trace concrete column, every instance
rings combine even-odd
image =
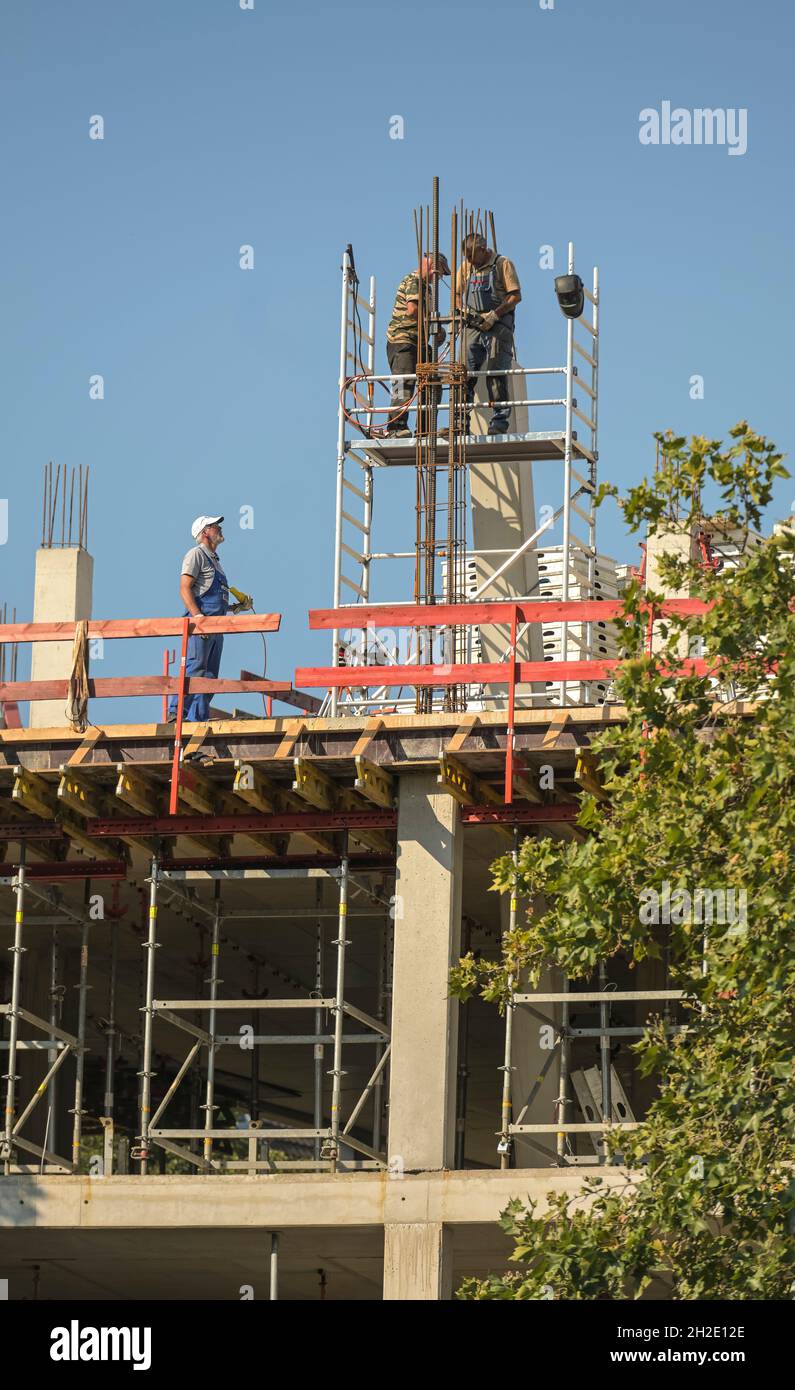
[[[536,529],[532,461],[507,460],[471,463],[469,470],[473,545],[475,549],[515,549]],[[538,577],[537,556],[535,543],[482,593],[483,600],[502,600],[535,593]],[[482,660],[488,662],[501,660],[509,640],[509,628],[490,625],[480,629]],[[537,661],[544,659],[540,628],[536,625],[519,641],[518,654],[520,660]],[[478,589],[503,565],[508,556],[478,556],[476,567]],[[526,406],[513,407],[511,431],[526,434],[529,429],[529,412]],[[512,399],[528,399],[530,392],[527,378],[510,376],[509,393]],[[472,432],[484,433],[491,408],[473,412]],[[527,697],[532,688],[519,686],[517,690],[517,703],[533,706]],[[478,401],[486,398],[482,379],[475,396]],[[487,687],[486,693],[504,695],[504,687]]]
[[[450,1299],[452,1295],[452,1271],[451,1232],[438,1222],[405,1222],[385,1224],[384,1271],[384,1301],[426,1301]]]
[[[672,528],[646,537],[646,589],[670,599],[691,597],[689,586],[683,589],[673,587],[662,579],[659,566],[662,555],[670,555],[681,561],[690,562],[696,558],[696,526]],[[652,636],[652,651],[659,651],[664,645],[660,623],[655,623]],[[681,658],[688,656],[688,643],[686,637],[681,637],[678,648]]]
[[[37,551],[36,560],[33,622],[73,621],[90,618],[92,611],[93,557],[85,550],[78,547],[42,548]],[[73,642],[33,643],[31,670],[31,680],[68,679],[71,673]],[[65,700],[31,702],[29,720],[30,727],[63,727],[65,723]]]
[[[437,788],[435,772],[402,776],[399,799],[388,1150],[391,1169],[406,1173],[452,1167],[454,1154],[458,1005],[447,993],[450,966],[460,955],[461,915],[462,837],[456,802]]]

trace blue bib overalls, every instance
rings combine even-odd
[[[467,385],[468,408],[473,404],[477,373],[485,369],[498,371],[510,367],[513,359],[513,334],[515,315],[513,310],[501,317],[489,332],[468,331],[467,366],[469,374]],[[496,286],[497,259],[492,264],[481,269],[471,268],[465,302],[468,311],[483,314],[497,308],[502,301]],[[487,381],[488,397],[492,407],[491,433],[504,433],[508,431],[510,416],[507,376],[488,376]]]
[[[212,633],[205,639],[195,634],[189,638],[186,668],[186,675],[213,678],[218,677],[224,640],[223,634]],[[214,577],[210,588],[195,600],[203,616],[224,616],[229,610],[229,593],[226,575],[216,560]],[[208,720],[211,701],[210,693],[201,693],[186,697],[183,719],[187,722],[204,722]],[[177,699],[174,695],[169,702],[169,715],[176,715]]]

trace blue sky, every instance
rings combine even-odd
[[[581,273],[598,262],[603,286],[600,476],[625,487],[651,469],[655,428],[722,436],[742,416],[790,450],[791,184],[793,10],[771,0],[557,0],[549,11],[534,0],[456,0],[282,4],[264,0],[243,11],[237,0],[42,0],[4,8],[0,21],[3,197],[0,207],[0,441],[0,498],[8,498],[9,538],[0,548],[0,598],[30,617],[44,463],[90,464],[96,616],[158,616],[178,611],[177,574],[195,514],[218,509],[229,518],[223,555],[231,581],[253,592],[259,608],[284,612],[283,634],[268,640],[271,675],[327,658],[327,638],[307,633],[306,610],[331,602],[340,257],[351,240],[362,275],[378,276],[381,338],[395,285],[415,260],[412,212],[440,174],[445,220],[453,200],[495,209],[500,247],[516,260],[525,292],[516,330],[520,357],[535,366],[561,361],[563,325],[538,248],[551,243],[562,268],[567,240],[575,240]],[[748,153],[733,158],[725,147],[646,147],[638,142],[639,111],[668,100],[681,107],[746,108]],[[163,643],[109,644],[100,675],[157,671]],[[381,542],[412,543],[413,503],[383,494]],[[626,561],[637,556],[612,511],[602,509],[599,548]],[[227,643],[224,674],[259,665],[258,638]],[[770,518],[789,513],[795,482],[781,482]],[[153,717],[154,702],[125,702],[124,717]],[[105,400],[89,400],[91,375],[104,376]],[[253,530],[235,525],[241,505],[255,508]],[[89,118],[103,116],[105,140],[89,140]],[[254,246],[254,270],[238,267],[242,244]],[[403,116],[405,139],[389,139],[390,117]],[[704,377],[704,400],[689,399],[692,375]],[[119,702],[94,716],[121,717]]]

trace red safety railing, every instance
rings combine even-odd
[[[608,680],[622,663],[618,660],[518,661],[516,656],[518,624],[589,623],[623,619],[624,605],[619,601],[598,600],[542,601],[526,602],[497,601],[434,605],[364,605],[309,611],[310,629],[369,631],[400,628],[421,629],[438,632],[447,628],[494,625],[509,627],[508,660],[497,662],[449,662],[430,664],[386,664],[297,668],[295,685],[312,688],[443,687],[470,684],[507,685],[507,726],[505,800],[510,806],[513,798],[514,730],[516,685],[535,682]],[[654,621],[665,616],[704,613],[710,605],[692,598],[667,601],[648,610]],[[706,660],[687,659],[677,669],[683,674],[704,675],[711,667]]]
[[[271,613],[192,617],[114,620],[88,620],[86,638],[102,640],[182,636],[179,672],[174,678],[167,675],[88,679],[88,697],[178,696],[169,808],[171,816],[177,811],[185,697],[201,693],[261,693],[271,696],[289,696],[293,691],[288,684],[249,675],[239,680],[188,676],[186,666],[189,637],[194,634],[211,633],[231,634],[275,632],[279,630],[282,615]],[[72,621],[51,623],[17,623],[0,625],[0,643],[73,641],[79,624]],[[0,686],[0,703],[67,699],[69,691],[69,679],[4,682]]]

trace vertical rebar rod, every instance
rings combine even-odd
[[[143,949],[147,952],[146,961],[143,1056],[141,1079],[140,1147],[140,1175],[147,1175],[149,1152],[149,1128],[151,1108],[151,1094],[154,997],[155,956],[157,944],[158,888],[159,860],[156,854],[152,856],[149,885],[148,925],[147,940],[143,943]]]
[[[278,1301],[278,1284],[279,1240],[278,1233],[271,1233],[270,1270],[269,1301]]]
[[[217,1012],[213,1007],[209,1011],[208,1030],[210,1040],[208,1047],[206,1089],[204,1109],[205,1115],[204,1125],[205,1131],[212,1131],[215,1108],[214,1102],[215,1080],[215,1041],[217,1029]],[[215,909],[212,928],[209,985],[209,997],[211,1001],[217,1000],[219,980],[218,971],[220,951],[220,937],[222,917],[220,895],[220,881],[215,881]],[[211,1164],[213,1142],[211,1137],[205,1137],[203,1147],[203,1155],[206,1164]]]
[[[334,564],[333,587],[333,607],[340,607],[341,597],[342,530],[344,503],[344,476],[346,449],[345,432],[345,385],[347,377],[348,311],[350,292],[351,261],[348,248],[343,255],[342,272],[338,421]],[[332,665],[336,666],[338,662],[339,629],[332,632]],[[338,704],[338,693],[336,686],[331,692],[331,716],[336,716]]]
[[[4,1144],[5,1155],[4,1172],[10,1174],[13,1157],[13,1135],[16,1095],[16,1067],[18,1036],[18,1016],[21,981],[21,958],[24,950],[23,937],[26,878],[25,873],[25,843],[20,846],[20,855],[14,888],[15,896],[15,923],[14,944],[10,949],[12,953],[12,980],[9,1023],[8,1065],[6,1094]]]
[[[53,926],[50,953],[50,1000],[49,1021],[52,1028],[58,1027],[60,1019],[59,967],[60,963],[59,934],[59,927]],[[57,1107],[59,1075],[56,1071],[52,1076],[48,1087],[49,1133],[49,1145],[52,1152],[59,1153],[58,1140]],[[51,1068],[57,1058],[58,1050],[53,1032],[52,1037],[53,1045],[48,1051],[48,1064]]]
[[[611,1063],[611,1054],[609,1030],[611,1012],[609,999],[606,994],[604,1002],[600,1002],[600,1055],[602,1102],[602,1112],[601,1116],[603,1124],[610,1124],[612,1112]],[[606,964],[603,960],[599,965],[599,987],[601,992],[606,992],[608,980]],[[603,1133],[600,1148],[600,1164],[609,1162],[605,1141],[606,1137]]]
[[[78,992],[78,1014],[74,1100],[72,1146],[72,1161],[75,1171],[79,1169],[82,1129],[83,1107],[83,1090],[86,1048],[85,1044],[88,982],[88,957],[90,920],[87,914],[90,881],[86,879],[86,914],[82,923]]]
[[[339,1155],[340,1109],[341,1104],[343,1028],[344,1024],[345,954],[348,943],[347,934],[348,884],[348,855],[346,838],[346,846],[341,860],[339,874],[338,933],[335,943],[337,950],[335,998],[334,1007],[335,1020],[334,1041],[334,1056],[332,1072],[331,1135],[332,1171],[336,1171]]]
[[[562,551],[562,582],[561,601],[567,602],[569,593],[570,541],[570,520],[572,477],[573,407],[573,384],[574,320],[567,317],[566,395],[565,418],[563,524]],[[568,624],[564,621],[561,626],[561,658],[565,663],[568,659]],[[574,274],[574,245],[571,241],[568,246],[568,274]],[[561,683],[561,708],[567,705],[567,685],[565,678]]]
[[[510,1127],[512,1123],[513,1028],[515,1005],[513,1001],[514,979],[511,973],[508,978],[508,991],[509,995],[506,1005],[504,1051],[501,1108],[501,1130],[499,1151],[501,1169],[505,1170],[510,1167],[511,1159],[510,1146],[511,1142]],[[508,934],[512,934],[516,929],[518,904],[517,897],[516,878],[518,871],[518,828],[514,826],[512,855],[513,869],[513,879],[509,904]]]

